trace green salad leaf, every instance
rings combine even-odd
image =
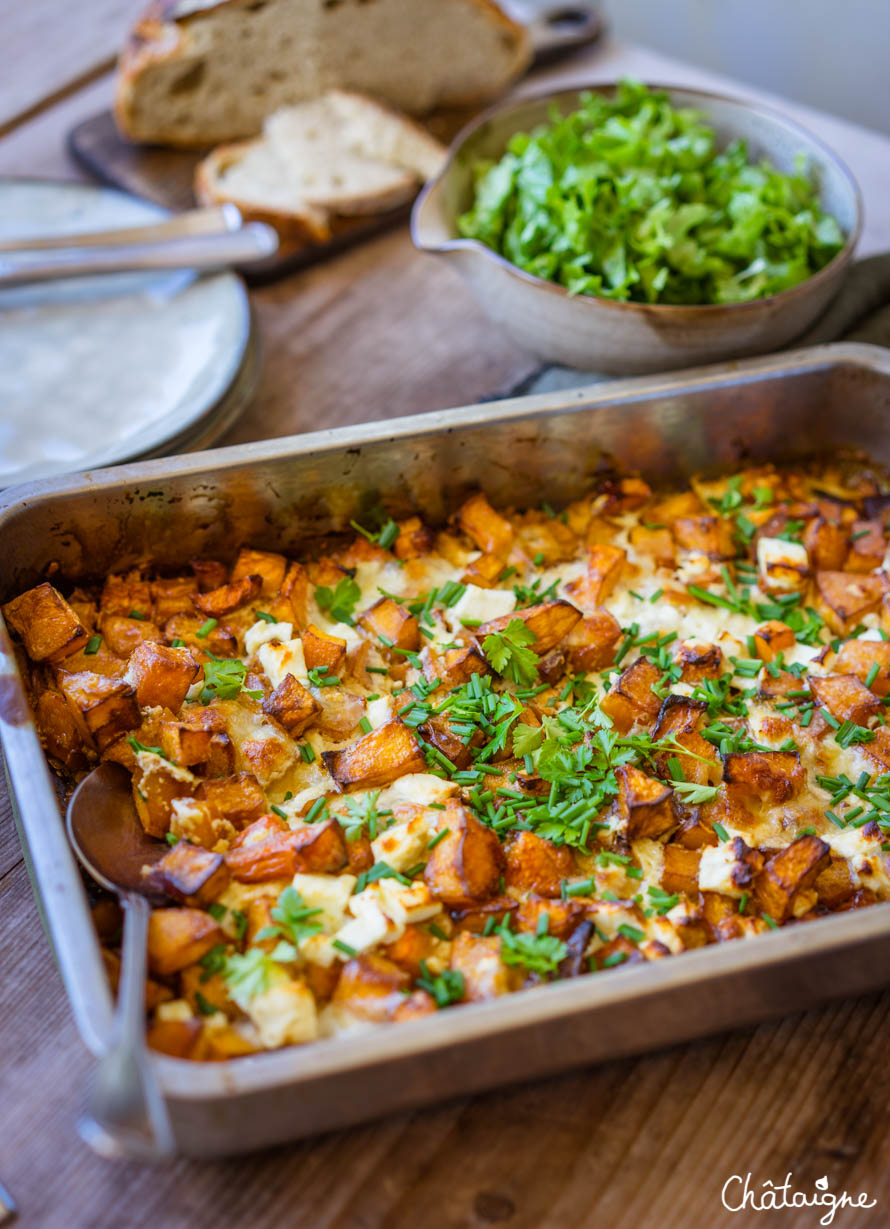
[[[792,173],[784,173],[764,160],[752,165],[745,142],[738,139],[718,153],[715,135],[699,111],[672,106],[668,94],[625,79],[614,97],[586,92],[577,110],[563,117],[555,106],[547,123],[512,138],[501,160],[476,165],[474,201],[458,223],[460,234],[480,241],[525,271],[565,286],[570,292],[627,301],[686,305],[740,302],[769,296],[803,281],[826,265],[845,243],[838,221],[820,208],[818,191],[800,155]]]

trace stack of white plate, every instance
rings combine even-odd
[[[249,401],[257,380],[257,350],[247,294],[239,277],[228,272],[202,276],[187,271],[109,275],[0,289],[0,488],[57,474],[208,446],[224,432]],[[62,235],[142,225],[167,217],[164,210],[116,191],[88,185],[5,178],[0,181],[0,240]]]

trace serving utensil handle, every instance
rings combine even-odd
[[[278,240],[276,231],[265,223],[247,223],[236,231],[211,234],[198,234],[165,239],[158,242],[115,244],[104,247],[64,247],[62,240],[56,249],[0,254],[0,287],[89,275],[166,269],[219,268],[250,263],[267,258],[277,250]]]
[[[95,1071],[84,1112],[77,1123],[79,1134],[94,1151],[108,1158],[160,1159],[174,1153],[174,1139],[163,1097],[149,1059],[145,1043],[145,1005],[146,951],[151,906],[144,897],[134,893],[121,896],[124,913],[120,984],[110,1043]]]

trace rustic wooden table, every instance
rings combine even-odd
[[[0,1095],[5,1125],[0,1137],[0,1176],[18,1200],[24,1225],[70,1229],[159,1225],[167,1229],[237,1226],[548,1226],[661,1227],[756,1224],[814,1226],[820,1215],[812,1209],[732,1216],[721,1208],[720,1189],[733,1173],[781,1182],[790,1170],[799,1190],[828,1174],[832,1191],[868,1192],[874,1209],[839,1212],[834,1224],[856,1229],[890,1223],[890,1068],[886,1062],[890,993],[872,995],[733,1034],[391,1119],[263,1155],[210,1163],[180,1162],[154,1169],[104,1163],[78,1142],[73,1123],[90,1064],[75,1030],[35,909],[5,793],[0,800],[0,902],[3,942],[0,989]],[[264,373],[258,397],[227,443],[471,402],[521,380],[535,365],[488,324],[452,272],[413,251],[405,227],[252,295],[264,338]],[[108,105],[114,52],[139,0],[93,0],[87,5],[31,0],[4,11],[0,80],[0,174],[78,178],[63,149],[69,128]],[[863,188],[868,213],[862,253],[890,248],[890,139],[806,109],[780,102],[846,157]],[[549,70],[549,79],[607,81],[628,72],[653,82],[723,86],[718,78],[636,48],[605,44]]]

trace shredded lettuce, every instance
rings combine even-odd
[[[525,271],[565,286],[570,292],[627,301],[670,304],[712,304],[740,302],[769,296],[803,281],[828,263],[845,243],[838,221],[820,208],[818,191],[801,154],[791,175],[763,161],[753,166],[742,139],[718,153],[714,133],[699,111],[673,107],[668,94],[625,79],[614,98],[585,92],[577,110],[563,117],[554,106],[548,123],[514,136],[501,160],[476,165],[473,207],[459,218],[460,235],[480,241]]]

